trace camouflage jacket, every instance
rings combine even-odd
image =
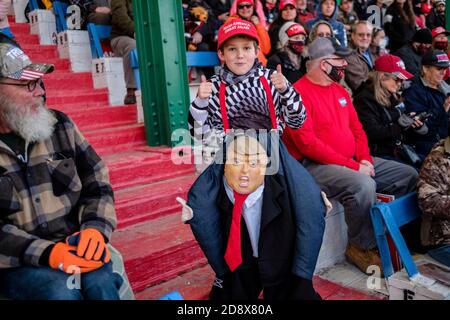
[[[93,228],[98,229],[108,240],[116,226],[116,217],[113,201],[113,194],[106,166],[80,132],[74,123],[63,113],[53,110],[58,120],[53,133],[49,139],[31,145],[28,149],[28,162],[22,162],[4,142],[0,140],[0,269],[27,265],[38,266],[41,255],[48,247],[80,229]]]
[[[421,170],[418,181],[418,197],[419,205],[423,212],[423,217],[421,235],[422,245],[429,245],[450,244],[450,136],[447,139],[443,140],[435,146],[426,159]]]

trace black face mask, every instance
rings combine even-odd
[[[303,41],[295,41],[289,40],[289,46],[295,53],[300,54],[303,52],[305,46],[305,42]]]
[[[418,45],[416,50],[417,52],[420,56],[424,56],[427,52],[431,50],[431,49],[432,48],[428,47],[425,46],[421,44],[419,45]]]
[[[328,77],[335,82],[339,82],[344,76],[345,67],[338,67],[334,66],[327,61],[326,61],[331,67],[331,69],[329,73],[327,73]]]

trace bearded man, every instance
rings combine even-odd
[[[116,217],[113,202],[113,194],[106,167],[72,121],[62,112],[46,108],[43,97],[45,93],[41,86],[43,74],[53,72],[54,66],[46,64],[33,64],[22,50],[11,44],[1,43],[0,48],[0,292],[12,299],[59,299],[70,300],[93,299],[119,299],[119,288],[128,281],[113,270],[114,257],[120,254],[107,244],[116,225]],[[77,274],[80,283],[73,283],[71,274]]]

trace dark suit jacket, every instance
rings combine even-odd
[[[295,238],[295,220],[292,212],[289,198],[287,194],[284,179],[276,175],[265,176],[265,185],[263,193],[263,200],[260,233],[258,248],[258,264],[261,280],[263,287],[275,285],[287,279],[292,276],[292,262],[294,254]],[[225,251],[231,225],[233,204],[229,200],[223,184],[218,199],[218,205],[221,215],[221,226],[224,237],[223,244],[223,253]],[[239,266],[237,270],[251,267],[253,253],[245,221],[242,217],[241,226],[241,234],[243,263]]]

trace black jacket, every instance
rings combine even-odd
[[[398,103],[395,99],[391,99],[392,107],[385,107],[375,100],[373,88],[370,84],[364,87],[354,98],[354,105],[358,115],[359,119],[362,124],[368,138],[371,154],[377,156],[394,156],[394,150],[396,145],[396,141],[401,138],[402,128],[396,123],[401,114],[401,111],[395,107]],[[393,121],[390,121],[383,109],[387,110]]]
[[[437,27],[441,27],[445,28],[445,14],[437,14],[435,10],[433,10],[426,18],[426,27],[430,29],[431,30]]]
[[[278,51],[272,55],[268,60],[267,64],[267,68],[271,69],[276,70],[278,64],[281,64],[283,74],[290,83],[293,84],[303,76],[304,72],[302,67],[304,67],[303,60],[299,69],[297,69],[291,61],[286,52]]]
[[[395,3],[391,4],[386,11],[384,27],[386,34],[389,38],[389,43],[388,47],[391,51],[395,51],[404,45],[410,42],[415,32],[415,27],[411,25],[402,19],[395,6]]]
[[[406,44],[396,51],[393,54],[401,58],[403,61],[405,65],[406,70],[414,75],[414,77],[411,81],[416,81],[420,78],[421,68],[421,56],[415,51],[411,45],[412,44]]]

